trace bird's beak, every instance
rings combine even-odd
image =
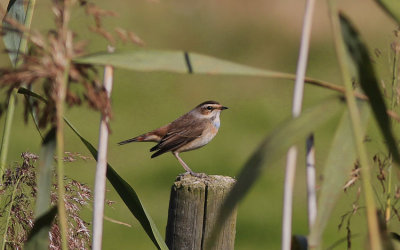
[[[224,110],[229,108],[228,107],[222,106],[221,105],[220,110]]]

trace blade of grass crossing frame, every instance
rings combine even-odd
[[[150,216],[142,204],[138,196],[135,191],[111,166],[112,165],[107,164],[107,177],[110,182],[122,199],[131,212],[139,222],[142,226],[145,231],[158,249],[167,250],[168,248],[165,243],[155,224]],[[80,139],[95,159],[97,159],[97,151],[94,146],[83,137],[79,133],[75,127],[65,118],[63,119],[72,130]],[[19,89],[19,93],[29,96],[33,97],[46,103],[47,101],[46,99],[36,93],[24,88]]]
[[[351,23],[342,15],[340,15],[340,22],[342,34],[348,52],[356,68],[361,87],[370,100],[370,104],[374,114],[375,118],[386,141],[387,146],[390,152],[392,153],[394,161],[398,163],[397,167],[400,162],[400,156],[396,140],[392,131],[390,119],[386,111],[387,110],[382,93],[379,88],[379,84],[374,71],[368,51],[365,45],[362,41],[358,33]]]
[[[162,237],[152,219],[145,209],[136,193],[132,187],[107,163],[107,177],[110,182],[122,199],[131,212],[141,224],[143,228],[146,232],[157,248],[162,249],[168,249]],[[94,158],[97,159],[97,151],[92,144],[88,142],[85,138],[83,138],[70,122],[66,119],[64,119],[67,124],[80,139],[87,148],[91,153]]]
[[[18,93],[21,94],[26,95],[26,96],[35,98],[45,103],[48,103],[48,101],[43,97],[36,93],[31,91],[32,90],[30,90],[22,87],[18,89]]]
[[[41,152],[39,160],[38,176],[37,185],[37,195],[35,213],[35,218],[38,218],[48,210],[50,206],[50,200],[51,188],[53,180],[53,176],[54,154],[56,146],[55,132],[57,131],[53,127],[47,134],[43,140]]]
[[[400,1],[396,0],[374,0],[395,20],[400,26]]]
[[[118,50],[111,54],[106,51],[91,54],[73,59],[75,63],[102,65],[112,65],[113,67],[145,72],[167,72],[185,74],[229,75],[242,76],[264,77],[293,80],[297,77],[293,74],[268,70],[249,66],[210,56],[191,52],[176,51],[170,50],[160,50],[136,49],[134,50]],[[305,82],[307,83],[343,93],[344,87],[320,80],[305,77]],[[355,94],[362,97],[359,92]]]
[[[332,144],[324,167],[323,174],[324,177],[319,196],[318,211],[316,221],[312,227],[309,238],[309,245],[310,249],[321,249],[322,236],[326,226],[330,218],[331,213],[336,204],[338,198],[343,191],[343,186],[349,175],[352,167],[356,159],[355,143],[352,131],[350,116],[347,109],[343,114],[340,122],[336,130]],[[369,110],[366,102],[361,102],[357,103],[360,110],[362,123],[364,127],[362,128],[364,132],[367,126],[369,115]]]
[[[213,230],[213,236],[207,244],[207,249],[211,248],[214,237],[218,237],[220,227],[230,215],[234,208],[247,193],[266,168],[272,165],[286,154],[288,148],[311,133],[321,125],[326,122],[338,113],[343,108],[342,101],[337,97],[326,100],[322,103],[304,111],[299,117],[290,119],[279,126],[265,138],[254,153],[249,158],[238,176],[237,181],[224,202]]]
[[[0,149],[0,174],[2,174],[6,164],[9,144],[11,130],[15,107],[15,103],[16,95],[17,90],[15,88],[11,93],[8,101],[8,105],[2,137]],[[14,27],[4,20],[2,22],[3,30],[6,30],[6,32],[3,36],[4,45],[7,51],[11,61],[14,68],[17,63],[17,58],[19,51],[22,37],[22,33],[14,28]],[[13,19],[20,23],[20,24],[24,23],[25,19],[24,0],[10,0],[7,8],[7,12],[5,18]]]
[[[340,16],[333,1],[328,1],[335,47],[341,73],[345,88],[345,95],[351,120],[351,125],[359,161],[361,168],[363,192],[365,200],[366,211],[366,215],[368,226],[368,239],[371,249],[382,250],[382,241],[380,235],[373,190],[371,184],[370,162],[364,142],[363,131],[361,130],[362,126],[359,110],[357,107],[356,101],[353,95],[354,90],[352,83],[352,76],[349,70],[351,68],[355,68],[358,73],[359,67],[356,60],[351,57],[355,55],[360,57],[360,51],[347,51],[348,40],[346,40],[342,34],[343,30],[342,31],[343,16]],[[356,47],[352,47],[352,49],[359,49]]]
[[[25,53],[27,49],[27,39],[23,35],[21,31],[17,30],[4,20],[3,20],[2,24],[3,26],[3,30],[6,30],[6,34],[3,35],[3,40],[13,66],[17,67],[19,63],[17,61],[19,53]],[[8,152],[9,142],[15,106],[15,101],[16,97],[17,89],[14,89],[11,94],[8,101],[8,105],[2,137],[0,149],[0,173],[1,175],[5,166]],[[28,0],[27,9],[25,13],[24,6],[24,0],[10,0],[7,8],[7,12],[5,18],[13,19],[28,28],[31,26],[32,18],[35,5],[35,0]]]
[[[2,23],[3,28],[6,32],[3,38],[4,43],[5,47],[8,52],[12,64],[15,68],[17,62],[17,58],[19,51],[21,41],[22,37],[22,32],[18,30],[6,21],[4,19]],[[21,24],[23,24],[25,20],[26,15],[24,7],[24,0],[10,0],[10,1],[7,7],[7,11],[6,18],[12,19],[17,21]]]

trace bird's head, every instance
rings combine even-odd
[[[198,114],[202,116],[202,117],[209,118],[214,117],[217,115],[219,115],[222,110],[228,109],[228,108],[215,101],[207,101],[198,105],[194,110]]]

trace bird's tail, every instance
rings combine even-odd
[[[161,139],[160,136],[153,134],[155,133],[149,132],[133,138],[119,142],[119,143],[117,144],[122,145],[133,142],[157,142]]]
[[[133,142],[138,142],[145,141],[145,136],[143,135],[141,135],[130,139],[119,142],[118,141],[118,145],[122,145]]]
[[[133,138],[119,142],[118,141],[118,145],[123,145],[131,142],[135,142],[138,141],[136,136],[135,138]]]

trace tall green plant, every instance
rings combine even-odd
[[[351,76],[348,68],[353,64],[358,70],[358,76],[362,87],[370,99],[372,108],[377,118],[386,118],[378,122],[384,130],[389,126],[389,130],[383,131],[386,139],[388,139],[388,145],[391,151],[398,150],[390,130],[390,125],[386,115],[383,99],[379,91],[369,59],[366,49],[360,41],[357,33],[351,24],[343,15],[339,16],[331,1],[331,21],[335,39],[335,43],[339,64],[342,74],[343,81],[346,89],[345,94],[350,115],[353,134],[357,152],[361,166],[362,178],[366,205],[369,237],[368,238],[372,249],[382,249],[382,242],[379,231],[378,220],[376,213],[376,206],[374,200],[374,195],[371,183],[370,166],[366,149],[363,143],[362,125],[359,111],[357,107],[355,99],[352,93],[353,91]],[[399,159],[398,152],[394,152],[397,162]],[[351,62],[346,61],[349,52]],[[379,113],[383,110],[383,114]]]
[[[24,0],[10,0],[7,8],[7,12],[2,22],[3,28],[6,32],[3,38],[4,44],[10,58],[13,67],[17,67],[21,64],[18,60],[18,54],[24,54],[27,50],[27,34],[24,35],[22,31],[15,28],[11,23],[16,22],[23,24],[26,29],[29,30],[32,20],[36,0],[28,0],[27,9],[24,9]],[[15,101],[17,93],[17,89],[14,89],[8,99],[7,112],[5,122],[0,149],[0,174],[2,174],[6,164],[9,145],[12,123],[15,107]]]
[[[316,222],[312,225],[308,239],[308,244],[310,249],[322,249],[322,237],[324,232],[340,194],[343,192],[343,183],[345,183],[351,170],[352,166],[356,160],[356,156],[355,142],[352,131],[350,115],[347,109],[343,114],[335,133],[323,171],[324,180],[320,189],[317,215]],[[359,101],[357,104],[360,111],[362,127],[359,128],[364,135],[368,123],[369,111],[366,102]]]

